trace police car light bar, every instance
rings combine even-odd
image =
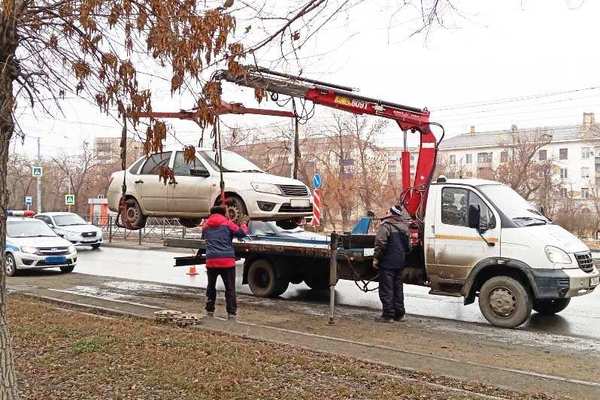
[[[18,217],[31,217],[35,216],[36,213],[32,210],[21,210],[23,211],[15,210],[8,210],[7,212],[7,216]]]

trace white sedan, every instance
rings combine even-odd
[[[68,240],[75,245],[91,246],[94,249],[99,248],[103,242],[103,235],[102,230],[95,226],[90,224],[78,215],[70,212],[48,212],[46,213],[35,214],[35,218],[45,222],[60,236]]]
[[[147,216],[176,217],[186,227],[197,227],[202,218],[207,217],[212,206],[220,203],[220,169],[213,150],[200,149],[191,163],[185,161],[183,151],[167,151],[140,158],[126,172],[120,171],[112,175],[107,194],[109,208],[113,211],[117,211],[122,193],[122,184],[126,186],[127,211],[125,217],[133,225],[139,228],[145,226]],[[226,196],[229,206],[230,217],[234,219],[245,214],[252,220],[277,221],[281,226],[288,227],[294,226],[303,218],[312,215],[312,200],[310,190],[300,181],[263,172],[260,168],[238,154],[228,151],[223,151],[223,174]],[[168,167],[173,170],[175,180],[166,184],[159,179],[160,167]]]

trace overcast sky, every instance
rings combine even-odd
[[[581,123],[583,111],[595,112],[600,119],[600,53],[598,49],[600,1],[588,0],[499,0],[455,1],[460,13],[446,16],[446,28],[435,27],[427,38],[423,36],[409,37],[415,26],[415,12],[409,9],[393,14],[397,0],[372,0],[358,6],[332,23],[301,53],[304,76],[360,88],[362,95],[418,107],[428,107],[432,112],[432,120],[442,123],[450,136],[463,133],[472,125],[479,131],[509,128],[513,124],[523,127],[560,125]],[[12,147],[15,151],[35,154],[35,136],[41,136],[42,153],[75,152],[84,140],[92,143],[95,136],[119,136],[120,126],[85,102],[72,100],[64,103],[65,116],[33,118],[31,112],[24,108],[19,110],[18,118],[22,128],[28,135],[24,147],[18,142]],[[275,124],[286,126],[287,121],[229,116],[226,120],[227,125],[244,127],[257,126],[267,131]],[[163,90],[155,93],[155,110],[174,110],[189,107],[192,101],[187,98],[172,98]],[[179,141],[191,144],[197,143],[199,135],[193,124],[179,121],[170,123]],[[224,99],[242,102],[253,106],[251,93],[232,86],[225,86]],[[390,126],[381,142],[387,145],[399,145],[401,141],[400,131]],[[320,109],[316,116],[315,124],[329,119],[329,111]]]

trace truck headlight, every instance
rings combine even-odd
[[[71,245],[68,248],[69,253],[75,253],[76,251],[76,250],[75,246]]]
[[[37,248],[30,246],[22,246],[21,248],[21,252],[29,254],[39,254],[39,250]]]
[[[269,183],[260,183],[252,182],[251,184],[254,190],[258,192],[274,194],[279,195],[283,194],[282,193],[280,189],[277,185]]]
[[[559,248],[552,246],[545,246],[545,252],[547,257],[550,262],[557,264],[571,264],[572,262],[571,258],[566,252]]]

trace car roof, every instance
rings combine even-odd
[[[436,181],[431,184],[454,184],[471,186],[475,186],[475,187],[483,185],[501,185],[502,183],[495,181],[483,179],[467,178],[469,179],[447,179],[444,181]]]
[[[42,222],[34,218],[28,217],[8,217],[7,220],[7,222],[31,222],[33,221],[37,223]]]

